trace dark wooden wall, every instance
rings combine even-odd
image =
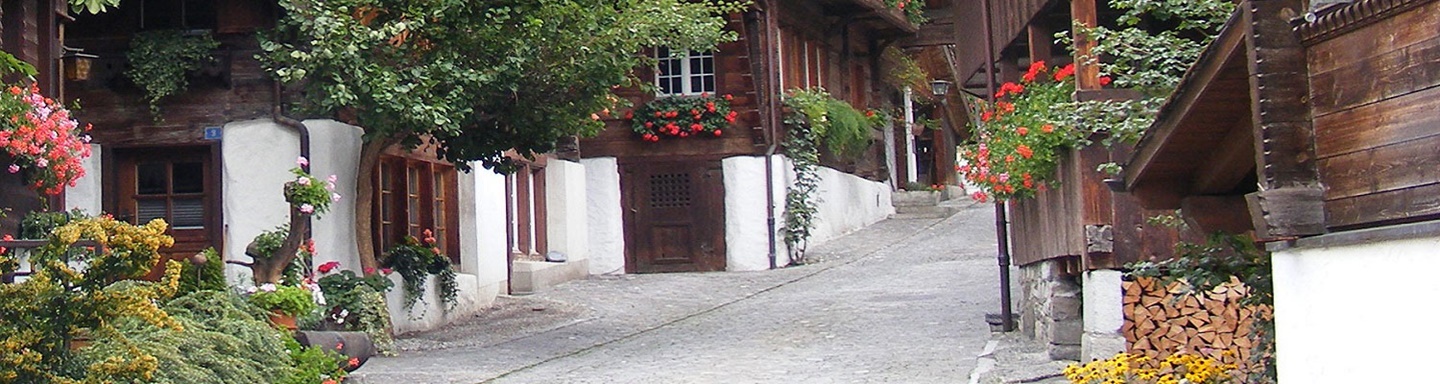
[[[72,29],[66,45],[85,49],[86,53],[98,55],[90,80],[66,82],[68,97],[81,100],[84,108],[77,114],[78,119],[94,125],[93,135],[97,143],[116,146],[176,145],[209,145],[203,138],[203,129],[208,126],[220,126],[227,122],[268,117],[273,103],[273,84],[254,56],[260,52],[254,31],[274,26],[274,4],[236,0],[216,2],[217,14],[214,36],[222,45],[212,53],[217,61],[189,77],[188,91],[162,100],[162,121],[155,120],[143,98],[144,92],[123,75],[129,64],[126,57],[131,37],[140,30],[140,3],[123,3],[121,7],[100,15],[81,16],[76,25],[86,27]]]
[[[957,0],[956,24],[959,37],[956,42],[957,60],[956,67],[962,77],[982,70],[986,60],[983,21],[983,14],[982,0]],[[1051,0],[991,0],[992,12],[992,37],[995,49],[994,53],[998,58],[1001,51],[1013,41],[1025,34],[1032,20],[1051,3]]]
[[[1430,3],[1307,48],[1316,151],[1321,178],[1327,188],[1324,196],[1328,227],[1332,229],[1367,227],[1390,223],[1440,218],[1440,150],[1440,81],[1440,1]]]
[[[644,142],[631,129],[630,121],[619,118],[623,113],[614,113],[606,122],[606,128],[596,136],[582,139],[580,146],[583,157],[664,157],[722,155],[727,156],[763,153],[763,148],[754,145],[759,139],[751,134],[760,127],[761,121],[758,111],[748,46],[752,42],[744,33],[743,23],[739,15],[731,15],[726,29],[740,32],[740,40],[720,45],[715,54],[717,95],[733,95],[732,109],[738,113],[737,121],[720,137],[700,136],[685,138],[664,137],[660,142]],[[635,89],[628,89],[620,93],[637,107],[654,99],[655,95]],[[639,76],[642,81],[653,81],[653,73],[642,70]]]
[[[873,32],[863,23],[847,23],[843,18],[826,15],[823,8],[808,3],[784,2],[778,11],[781,46],[780,69],[784,90],[822,85],[835,97],[846,101],[862,111],[883,98],[876,95],[874,79],[877,63]],[[766,149],[755,87],[755,77],[764,73],[754,73],[750,53],[759,40],[746,36],[742,15],[730,15],[727,29],[740,32],[740,40],[720,45],[716,53],[717,95],[733,95],[732,109],[739,113],[737,120],[721,137],[664,138],[658,142],[644,142],[631,129],[630,122],[619,118],[624,112],[615,113],[606,120],[606,129],[595,136],[581,139],[581,154],[585,157],[652,158],[710,157],[717,158],[741,155],[763,155]],[[883,179],[885,175],[882,144],[877,143],[858,160],[847,160],[829,156],[822,157],[822,165],[874,179]],[[637,106],[655,99],[654,95],[630,88],[621,94]],[[639,75],[642,81],[649,81],[654,74],[642,70]],[[874,137],[881,138],[880,131]]]

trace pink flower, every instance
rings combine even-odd
[[[392,273],[394,271],[390,268],[384,268],[380,270],[383,275],[388,275]]]
[[[48,160],[47,160],[43,158],[40,158],[35,161],[37,167],[42,168],[44,168],[48,166]]]
[[[327,179],[328,182],[333,183],[337,182],[338,180],[338,176],[331,174]]]
[[[301,176],[297,178],[296,183],[302,186],[306,186],[310,185],[311,181],[309,177],[307,177]]]
[[[341,200],[341,195],[337,193],[332,193],[331,199],[332,197],[332,202],[337,202]]]
[[[16,164],[12,164],[8,167],[8,171],[13,174],[18,172],[20,171],[20,167]]]
[[[307,166],[310,164],[308,160],[308,159],[303,156],[299,156],[301,157],[297,157],[296,163],[297,165],[302,167]]]
[[[300,211],[303,213],[309,214],[314,213],[315,209],[313,205],[308,203],[304,203],[306,204],[302,204],[299,208],[299,212]]]
[[[375,273],[375,268],[371,267],[367,267],[363,268],[364,275],[371,275]]]

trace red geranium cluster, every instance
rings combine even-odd
[[[724,128],[735,122],[738,114],[731,109],[732,96],[715,97],[704,92],[697,97],[687,97],[683,96],[659,98],[625,114],[625,118],[632,121],[632,129],[646,142],[658,142],[664,136],[684,138],[694,136],[722,136]]]
[[[1052,74],[1043,61],[1033,63],[1018,83],[1005,83],[997,90],[995,103],[982,105],[979,110],[982,123],[976,127],[976,143],[963,147],[960,153],[966,164],[957,169],[966,180],[982,189],[971,195],[976,200],[1024,198],[1044,189],[1047,182],[1053,179],[1054,170],[1058,164],[1063,150],[1078,144],[1082,138],[1073,130],[1061,124],[1063,109],[1057,107],[1070,102],[1074,91],[1074,65],[1057,68]]]
[[[78,178],[85,174],[81,161],[91,155],[88,132],[91,128],[88,124],[82,127],[71,116],[69,111],[56,101],[41,95],[38,87],[33,84],[27,88],[12,86],[0,95],[0,145],[15,161],[6,168],[11,174],[25,171],[26,181],[33,188],[47,194],[59,194],[67,186],[73,186]]]

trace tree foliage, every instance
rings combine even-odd
[[[634,69],[653,64],[654,59],[640,54],[646,47],[669,46],[676,52],[708,48],[737,37],[733,31],[724,31],[724,14],[741,11],[748,2],[729,0],[475,0],[293,0],[280,2],[287,13],[277,30],[263,37],[261,61],[279,80],[305,88],[308,103],[302,106],[312,114],[353,113],[355,123],[364,127],[366,140],[397,140],[412,146],[432,138],[440,156],[464,168],[465,162],[476,161],[489,168],[510,169],[503,152],[539,153],[551,150],[557,138],[598,132],[604,125],[589,116],[620,103],[612,90],[637,84]]]

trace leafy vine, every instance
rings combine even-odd
[[[819,187],[819,151],[822,145],[837,155],[851,157],[858,155],[871,144],[870,129],[885,123],[886,115],[872,111],[863,113],[841,100],[835,99],[822,88],[794,89],[785,97],[784,104],[791,112],[784,115],[783,122],[790,131],[784,142],[784,153],[791,161],[796,176],[793,184],[788,187],[785,202],[785,221],[781,231],[789,251],[790,262],[803,265],[806,261],[805,255],[819,202],[815,195]]]
[[[210,52],[221,45],[207,32],[194,34],[176,30],[158,30],[137,33],[131,42],[131,49],[126,55],[132,67],[124,74],[147,92],[145,98],[155,119],[160,120],[160,101],[166,97],[184,92],[188,86],[187,73],[197,70],[203,65],[213,60]]]

